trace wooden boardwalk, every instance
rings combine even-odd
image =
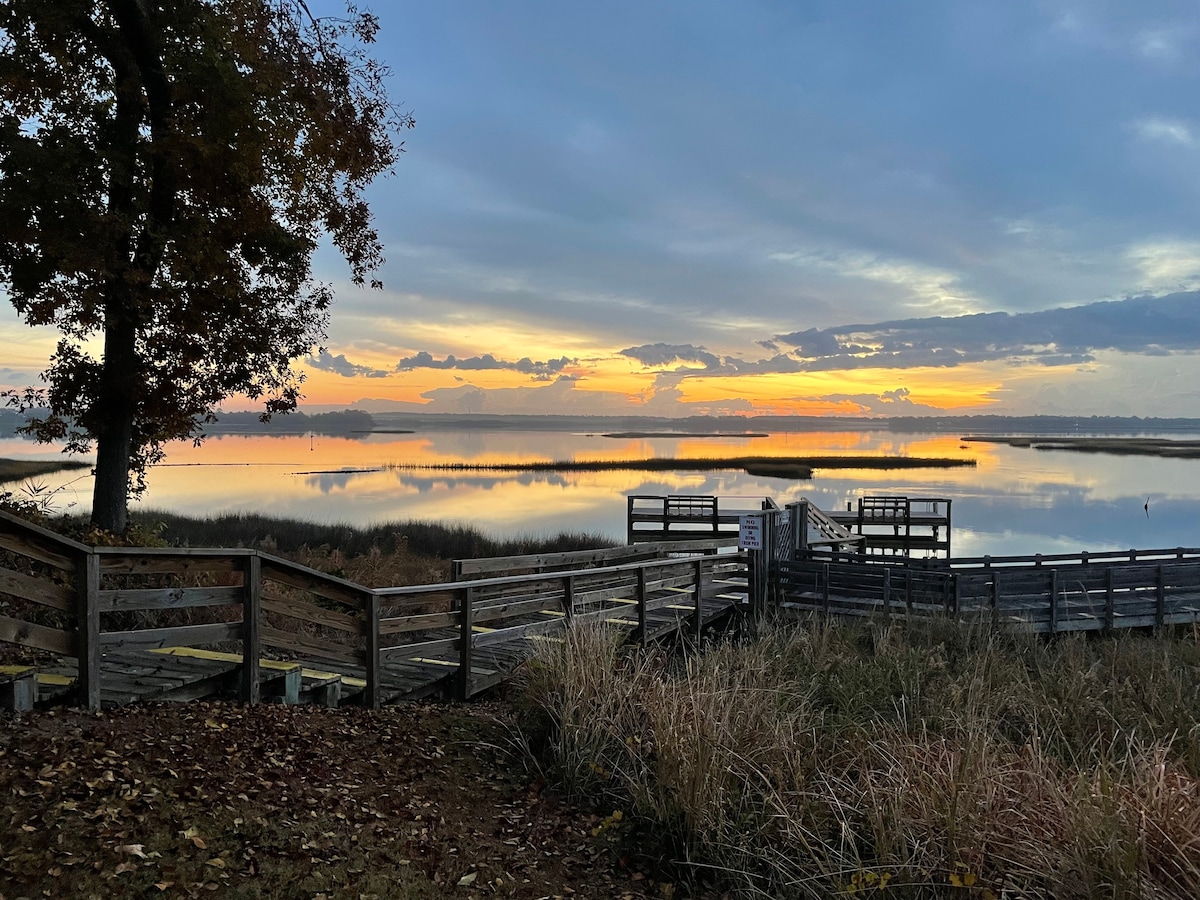
[[[18,709],[69,698],[93,708],[143,701],[229,695],[251,704],[261,701],[381,704],[442,694],[466,699],[499,683],[532,654],[539,641],[553,640],[570,621],[600,621],[623,630],[631,640],[646,642],[677,635],[694,638],[707,625],[748,602],[746,555],[715,552],[719,541],[462,562],[455,565],[459,580],[449,583],[372,589],[253,550],[89,547],[0,512],[0,641],[42,651],[38,666],[0,666],[0,708]]]

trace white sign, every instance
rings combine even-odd
[[[740,515],[739,520],[739,549],[763,550],[763,526],[762,517],[757,515]]]

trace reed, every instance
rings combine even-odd
[[[681,667],[654,653],[624,654],[600,631],[578,628],[564,644],[547,646],[531,669],[527,697],[543,739],[529,748],[574,798],[623,812],[624,826],[660,836],[672,857],[721,874],[726,887],[749,895],[815,898],[844,893],[922,897],[1200,897],[1200,646],[1195,637],[1126,635],[1044,641],[1025,635],[1008,636],[946,623],[843,624],[814,620],[800,627],[769,627],[751,642],[721,645]]]

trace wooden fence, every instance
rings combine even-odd
[[[430,585],[371,589],[252,549],[120,548],[86,546],[4,513],[0,517],[0,640],[72,659],[77,701],[93,709],[121,694],[120,680],[145,674],[144,652],[170,650],[186,659],[187,647],[236,663],[217,675],[236,677],[239,699],[250,704],[259,702],[263,684],[287,666],[263,656],[300,660],[307,679],[345,675],[361,684],[361,701],[373,707],[453,679],[453,692],[463,699],[499,680],[528,653],[527,637],[560,631],[566,621],[596,619],[622,623],[644,641],[673,630],[697,633],[704,623],[744,598],[721,586],[744,575],[746,560],[741,554],[663,556],[678,547],[653,552],[653,558],[614,563],[601,557],[584,562],[570,554],[509,558],[506,563],[543,571]],[[464,564],[458,570],[481,574],[487,567]]]

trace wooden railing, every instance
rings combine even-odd
[[[681,495],[630,495],[627,499],[627,540],[630,545],[638,542],[720,537],[736,544],[740,515],[769,509],[774,503],[770,498],[748,497]]]
[[[1024,627],[1034,631],[1050,633],[1135,627],[1151,627],[1200,622],[1200,555],[1193,550],[1177,549],[1045,556],[984,558],[903,565],[883,562],[859,555],[813,553],[803,560],[777,564],[776,587],[782,602],[792,608],[861,615],[898,612],[920,615],[942,614],[965,620]]]
[[[456,695],[466,698],[481,684],[473,675],[474,659],[518,638],[555,631],[569,621],[633,616],[638,639],[650,637],[656,611],[688,605],[693,633],[701,628],[704,584],[721,575],[746,570],[743,554],[695,555],[702,548],[688,542],[689,557],[669,558],[683,546],[654,549],[653,558],[613,563],[614,551],[508,558],[506,566],[556,570],[418,586],[371,589],[252,549],[216,549],[88,547],[0,511],[0,597],[9,597],[0,616],[0,639],[77,660],[77,700],[92,709],[101,706],[102,661],[122,652],[184,647],[241,651],[237,694],[249,705],[260,700],[260,664],[264,653],[323,662],[335,670],[365,673],[364,703],[375,708],[387,699],[388,670],[418,662],[457,666]],[[499,562],[466,565],[459,567],[477,574],[501,567]]]

